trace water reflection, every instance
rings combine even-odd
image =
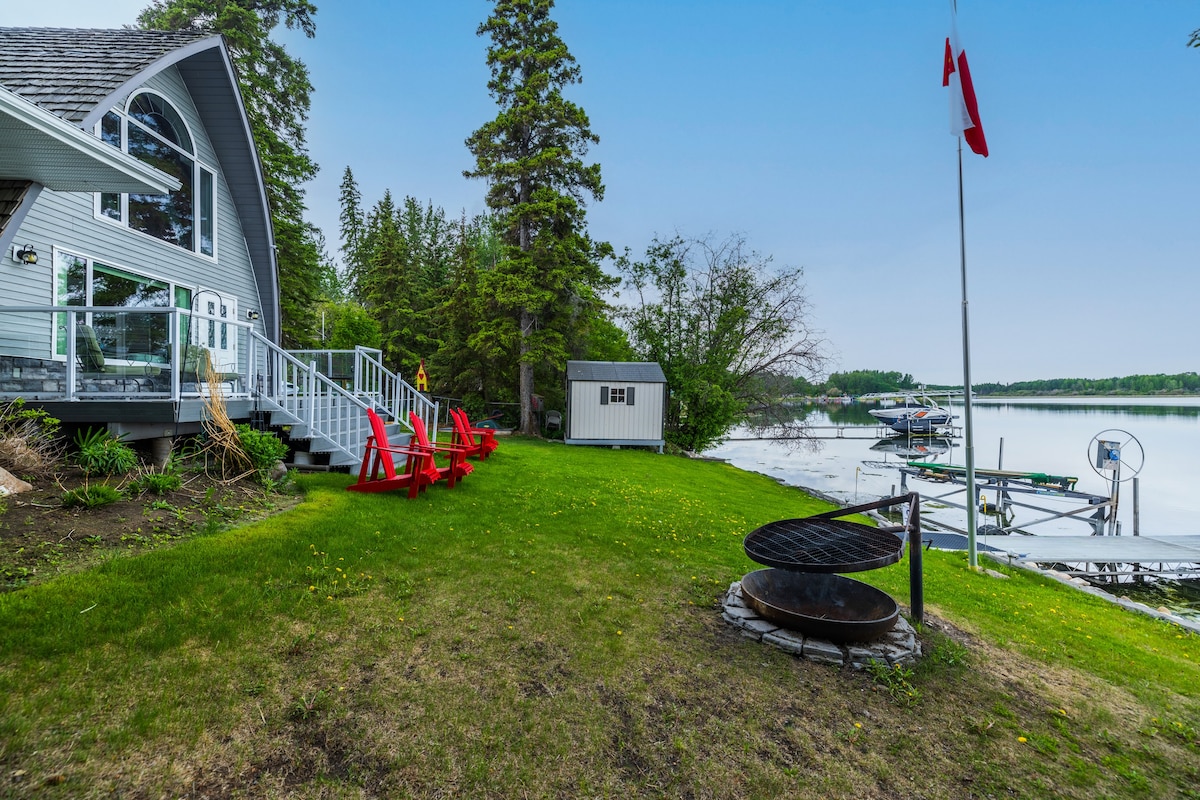
[[[949,452],[952,446],[951,440],[946,437],[918,437],[896,436],[882,439],[871,445],[870,450],[877,452],[901,456],[915,460],[927,460]]]
[[[1086,400],[1079,398],[1061,399],[1047,398],[1032,400],[1013,400],[984,398],[974,401],[973,406],[1009,408],[1045,413],[1100,416],[1104,415],[1136,417],[1177,417],[1195,420],[1200,418],[1200,404],[1194,398],[1115,398],[1099,400]]]

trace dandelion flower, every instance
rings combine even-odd
[[[854,725],[855,728],[860,729],[862,728],[862,723],[860,722],[855,722]]]
[[[1024,736],[1019,736],[1017,740],[1019,743],[1023,743],[1027,742],[1027,738]]]

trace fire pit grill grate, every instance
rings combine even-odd
[[[844,520],[811,517],[800,519],[780,520],[763,525],[746,536],[744,546],[747,556],[758,563],[777,568],[808,573],[841,573],[865,571],[896,563],[901,559],[904,541],[892,532]]]

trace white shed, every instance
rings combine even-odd
[[[656,447],[661,453],[664,443],[664,427],[667,389],[665,376],[659,364],[652,362],[621,362],[567,361],[567,407],[565,440],[566,444]]]

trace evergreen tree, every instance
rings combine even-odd
[[[351,168],[346,166],[340,188],[340,226],[341,250],[345,272],[347,293],[352,297],[357,297],[357,286],[364,276],[364,252],[365,222],[362,207],[361,193],[355,181]]]
[[[607,250],[586,236],[585,198],[603,199],[600,165],[583,163],[589,145],[598,141],[583,110],[563,97],[563,88],[581,81],[580,69],[557,33],[557,25],[550,17],[553,0],[496,0],[492,14],[476,31],[491,38],[486,61],[492,73],[488,88],[500,109],[496,118],[477,129],[465,143],[476,159],[476,168],[463,174],[489,181],[488,204],[502,224],[504,250],[495,268],[481,274],[481,295],[491,301],[477,337],[491,354],[514,349],[517,357],[521,431],[535,434],[537,422],[532,410],[536,366],[555,371],[564,368],[576,322],[597,309],[599,290],[613,283],[597,266]],[[577,303],[582,315],[571,310]]]
[[[434,320],[441,337],[440,346],[430,365],[430,374],[439,390],[462,400],[474,414],[486,411],[488,402],[514,402],[513,388],[516,375],[516,354],[497,345],[500,340],[483,332],[489,304],[483,289],[483,276],[495,267],[501,257],[502,245],[499,226],[494,218],[486,216],[468,220],[464,216],[455,225],[455,249],[448,278],[439,293],[440,301]]]
[[[271,39],[271,33],[280,23],[314,37],[316,6],[306,0],[156,0],[138,15],[138,24],[145,29],[211,32],[224,35],[235,69],[263,170],[272,217],[281,296],[282,342],[287,347],[308,347],[316,341],[319,319],[314,311],[321,294],[322,252],[317,229],[303,220],[305,209],[302,185],[316,174],[318,168],[306,150],[305,129],[312,88],[305,64],[289,55],[284,47]]]

